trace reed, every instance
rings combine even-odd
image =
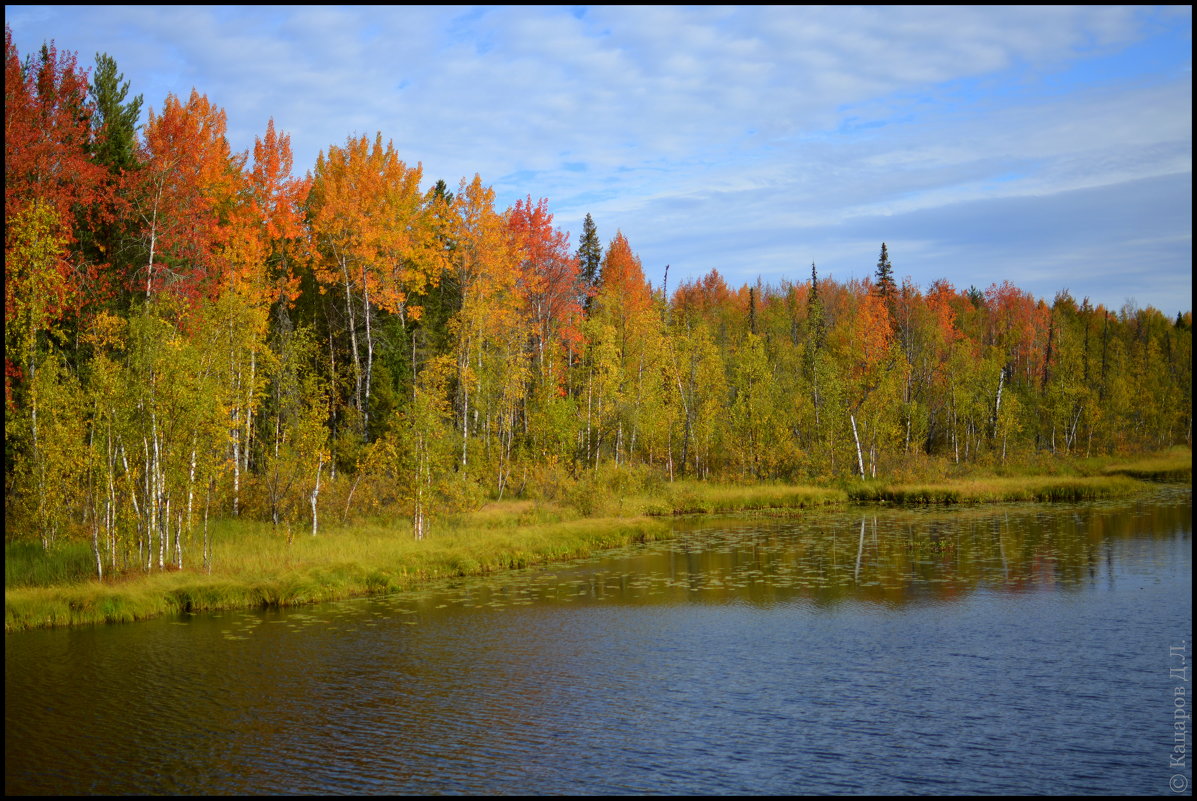
[[[5,543],[5,587],[32,586],[46,586],[85,580],[95,573],[95,561],[88,543],[76,541],[55,544],[48,553],[38,542],[19,542]]]
[[[848,495],[853,501],[864,502],[878,501],[899,504],[938,504],[1004,502],[1043,502],[1080,501],[1129,495],[1145,489],[1143,482],[1124,476],[1072,477],[1067,476],[1040,476],[1036,477],[999,477],[934,483],[896,485],[881,483],[858,484],[848,488]]]
[[[848,494],[841,489],[772,484],[746,485],[730,485],[708,484],[688,481],[675,483],[664,496],[653,502],[645,502],[645,514],[664,514],[719,513],[787,509],[805,509],[848,502]]]
[[[1104,475],[1121,475],[1144,480],[1172,482],[1192,481],[1192,456],[1191,449],[1183,447],[1175,447],[1161,453],[1130,461],[1106,466],[1102,471]]]

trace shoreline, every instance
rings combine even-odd
[[[772,512],[789,514],[850,504],[907,505],[1077,501],[1134,495],[1152,488],[1143,477],[1177,481],[1178,468],[1173,464],[1155,472],[1138,468],[1134,479],[1121,468],[1107,468],[1102,476],[993,477],[916,483],[857,482],[841,489],[772,484],[741,486],[681,482],[666,486],[660,493],[612,499],[601,516],[584,516],[574,509],[529,501],[490,502],[477,511],[448,518],[423,541],[413,540],[407,519],[329,527],[316,537],[301,534],[290,541],[269,524],[245,520],[219,520],[213,525],[214,570],[208,574],[199,566],[108,579],[5,588],[5,633],[41,628],[131,622],[173,613],[291,606],[406,591],[439,579],[481,575],[586,557],[594,552],[673,536],[670,516]]]

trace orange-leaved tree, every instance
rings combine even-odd
[[[159,115],[150,110],[141,149],[132,202],[139,223],[144,259],[131,281],[144,288],[146,300],[166,288],[192,306],[202,298],[216,295],[228,266],[224,248],[231,234],[229,217],[241,185],[246,154],[232,154],[226,136],[226,114],[194,89],[186,103],[169,94]]]
[[[587,290],[576,255],[570,252],[568,233],[553,227],[547,199],[541,199],[534,206],[529,195],[526,200],[518,200],[508,215],[508,224],[513,235],[519,270],[520,298],[524,306],[523,314],[532,323],[531,347],[539,369],[541,385],[559,393],[564,391],[566,367],[579,352],[581,341],[580,327],[584,315],[583,300]]]
[[[375,306],[404,320],[419,318],[422,309],[409,303],[409,299],[437,281],[445,267],[444,254],[437,244],[424,195],[420,192],[421,166],[410,167],[400,160],[391,142],[384,144],[379,133],[371,144],[365,136],[349,138],[344,147],[332,146],[318,157],[308,203],[309,220],[314,241],[314,273],[323,288],[339,285],[344,292],[348,334],[353,371],[353,406],[358,414],[358,432],[365,437],[370,421],[371,380],[376,342]],[[359,324],[364,329],[359,341]]]

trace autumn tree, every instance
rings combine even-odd
[[[86,287],[90,303],[105,302],[108,307],[121,307],[126,299],[121,279],[134,269],[137,258],[137,229],[129,200],[136,178],[138,146],[137,133],[143,100],[141,95],[128,99],[130,85],[118,71],[115,60],[109,54],[98,54],[90,88],[92,137],[91,153],[94,161],[105,168],[100,212],[80,234],[87,261],[96,265],[95,273],[96,281]]]
[[[47,204],[70,242],[75,242],[76,218],[85,223],[88,210],[94,208],[102,185],[103,167],[92,158],[92,108],[88,101],[88,84],[85,72],[78,67],[73,53],[60,53],[52,43],[43,45],[36,59],[29,59],[24,66],[13,43],[11,29],[6,25],[5,130],[5,219],[20,213],[35,200]],[[72,265],[65,263],[59,269],[70,269]]]
[[[646,381],[646,371],[654,365],[655,354],[652,347],[661,318],[653,313],[652,295],[640,261],[621,232],[617,232],[607,249],[601,268],[598,293],[591,315],[601,325],[610,326],[615,351],[618,355],[618,395],[620,402],[611,410],[615,414],[606,424],[614,429],[614,454],[617,462],[635,449],[636,439],[640,432],[640,416],[654,382]]]
[[[707,322],[696,320],[674,326],[672,341],[672,359],[667,362],[669,387],[676,387],[676,396],[681,407],[680,421],[682,426],[679,458],[679,472],[687,472],[699,478],[708,477],[716,464],[725,426],[724,411],[729,391],[725,365],[713,340]]]
[[[88,101],[87,74],[77,66],[74,54],[59,52],[52,42],[42,46],[37,56],[22,63],[6,25],[5,134],[5,209],[6,231],[6,326],[13,324],[14,303],[40,306],[45,324],[64,324],[58,347],[73,346],[83,308],[92,299],[101,275],[93,253],[84,246],[89,231],[111,213],[110,190],[104,179],[105,169],[92,158],[92,106]],[[12,270],[12,243],[28,239],[30,225],[49,234],[56,244],[52,257],[38,262],[36,275],[27,269]],[[6,360],[6,396],[12,400],[13,379],[20,379],[22,368]],[[14,235],[14,225],[26,232]]]
[[[394,480],[400,501],[410,512],[413,536],[417,540],[423,540],[429,533],[438,493],[443,487],[455,458],[451,435],[452,411],[448,386],[456,369],[452,355],[446,354],[431,360],[421,373],[412,399],[390,422],[389,428],[377,443],[383,472]]]
[[[192,305],[217,293],[227,265],[221,248],[227,245],[230,231],[226,212],[239,189],[246,154],[233,155],[225,136],[227,114],[194,89],[186,103],[169,94],[160,113],[150,110],[132,196],[144,256],[132,279],[143,288],[146,300],[166,288]]]
[[[269,401],[265,410],[269,429],[258,445],[262,452],[262,477],[270,507],[271,520],[275,526],[282,524],[290,528],[306,507],[310,508],[311,532],[314,537],[318,530],[318,503],[323,472],[330,460],[326,422],[329,412],[327,390],[319,373],[310,367],[316,358],[317,344],[308,328],[292,329],[288,324],[278,325],[273,337],[273,358],[270,363]]]
[[[47,341],[64,306],[70,300],[71,290],[60,267],[67,240],[59,218],[50,204],[35,199],[6,221],[5,339],[6,393],[5,429],[7,464],[12,466],[13,499],[26,499],[25,508],[41,532],[43,545],[49,547],[62,523],[60,516],[67,511],[74,473],[81,468],[70,449],[78,432],[60,430],[81,413],[75,402],[76,386],[57,349],[48,347]]]
[[[423,310],[409,300],[437,281],[444,268],[444,256],[437,244],[425,212],[425,198],[419,187],[422,167],[407,167],[389,142],[384,146],[379,133],[372,144],[365,137],[349,138],[344,147],[332,146],[318,157],[308,203],[308,214],[317,254],[313,267],[317,280],[325,288],[339,285],[345,299],[346,324],[353,375],[352,404],[357,413],[357,434],[363,439],[370,426],[370,396],[377,340],[376,308],[404,319],[418,319]]]
[[[854,288],[853,296],[856,301],[854,313],[844,319],[837,338],[840,358],[848,368],[848,415],[859,473],[862,480],[866,474],[864,450],[874,451],[874,444],[882,433],[879,429],[897,416],[892,393],[892,373],[896,365],[896,354],[892,348],[893,339],[888,310],[880,293],[867,285]]]
[[[760,480],[769,473],[770,464],[778,451],[777,434],[774,422],[776,403],[771,390],[775,384],[762,339],[754,333],[749,332],[734,359],[731,383],[733,398],[729,411],[731,446],[738,467],[742,474]]]
[[[533,206],[530,196],[525,200],[518,200],[508,215],[519,272],[520,298],[524,305],[523,316],[530,321],[532,330],[531,344],[542,387],[554,393],[563,390],[566,368],[581,344],[580,326],[583,310],[579,299],[586,294],[585,278],[576,259],[569,251],[568,234],[552,226],[553,215],[548,212],[548,199],[542,199]]]

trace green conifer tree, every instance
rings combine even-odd
[[[893,276],[892,266],[888,257],[886,244],[883,241],[876,272],[877,292],[887,304],[891,304],[896,294],[896,286]]]
[[[583,229],[577,252],[584,288],[589,292],[582,304],[589,315],[591,308],[593,297],[596,290],[603,256],[602,246],[597,234],[597,230],[591,215],[587,212],[583,225]]]
[[[93,117],[95,159],[115,172],[132,167],[134,163],[136,144],[135,134],[143,100],[141,94],[125,103],[130,84],[126,81],[122,84],[123,74],[118,73],[115,60],[105,52],[96,56],[96,68],[90,90],[97,111]]]

